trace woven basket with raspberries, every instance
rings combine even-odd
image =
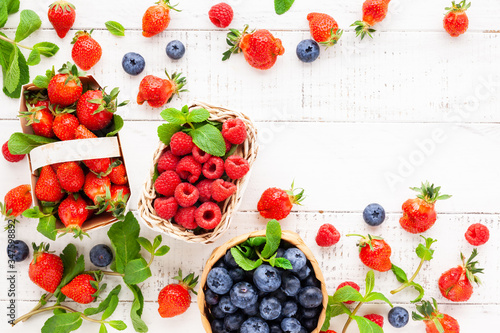
[[[202,103],[196,103],[190,107],[186,106],[180,110],[170,108],[163,111],[161,115],[168,123],[160,125],[158,129],[160,144],[154,156],[150,174],[141,194],[138,206],[140,215],[145,224],[154,230],[188,242],[208,244],[213,242],[229,228],[232,214],[237,210],[248,181],[251,167],[257,155],[256,131],[250,119],[244,114]]]

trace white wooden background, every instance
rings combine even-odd
[[[170,106],[179,107],[196,99],[243,111],[253,118],[259,129],[261,150],[239,212],[235,215],[231,229],[213,246],[192,245],[164,237],[172,251],[153,265],[154,276],[142,285],[146,301],[144,317],[152,332],[203,332],[195,303],[185,315],[172,319],[161,319],[157,313],[157,294],[170,281],[178,269],[200,273],[209,254],[216,246],[237,235],[265,227],[265,222],[256,211],[256,204],[263,190],[271,186],[287,187],[293,180],[307,190],[307,200],[282,222],[283,227],[300,233],[320,261],[331,294],[341,281],[352,280],[362,284],[367,270],[357,258],[356,240],[343,237],[338,245],[322,250],[313,241],[320,224],[332,222],[343,235],[354,232],[383,235],[392,246],[394,262],[411,273],[419,263],[413,251],[421,238],[403,231],[398,224],[402,203],[414,194],[407,188],[427,179],[442,186],[454,198],[437,204],[439,220],[425,236],[437,238],[435,259],[425,266],[417,279],[427,290],[427,297],[436,297],[442,310],[459,320],[462,332],[489,331],[497,325],[500,312],[498,275],[500,271],[499,247],[500,177],[498,148],[500,144],[500,66],[500,3],[495,0],[474,1],[469,11],[470,27],[468,33],[454,40],[441,29],[444,7],[449,5],[449,0],[392,1],[387,19],[378,26],[373,40],[358,41],[349,25],[361,17],[362,1],[298,0],[289,12],[282,16],[274,15],[272,0],[227,0],[236,10],[232,28],[240,28],[247,23],[256,28],[268,28],[283,41],[286,52],[271,70],[264,72],[249,67],[240,54],[224,64],[219,60],[225,48],[225,31],[214,28],[207,18],[208,9],[218,1],[180,0],[181,13],[174,13],[168,30],[149,40],[141,36],[141,17],[151,1],[89,1],[73,0],[78,12],[74,29],[95,29],[93,35],[103,48],[102,60],[90,71],[103,86],[120,86],[123,98],[135,100],[140,79],[147,74],[162,75],[163,69],[183,71],[187,76],[189,92],[173,100]],[[133,102],[119,112],[127,120],[122,135],[133,191],[132,209],[136,209],[139,191],[148,173],[151,157],[157,145],[156,128],[161,122],[159,111]],[[469,254],[473,248],[462,237],[469,224],[483,222],[491,229],[491,241],[479,249],[479,260],[486,269],[481,285],[466,304],[453,304],[441,297],[436,281],[443,271],[458,264],[459,251]],[[309,37],[306,15],[313,10],[330,13],[346,31],[339,44],[323,52],[314,64],[302,64],[294,54],[298,41]],[[56,56],[31,69],[32,78],[53,65],[57,67],[70,58],[72,31],[63,41],[57,37],[45,16],[49,1],[24,0],[21,7],[35,10],[43,20],[42,29],[22,43],[30,45],[43,40],[57,43],[62,48]],[[18,316],[33,307],[42,292],[29,281],[27,260],[17,265],[16,307]],[[37,332],[48,316],[41,315],[11,329],[7,324],[7,280],[0,277],[0,327],[3,332]],[[0,198],[12,187],[29,181],[28,163],[9,164],[2,159],[0,163]],[[0,94],[0,139],[2,143],[20,126],[16,118],[19,103]],[[388,213],[388,220],[379,228],[370,228],[363,222],[361,212],[369,202],[380,202]],[[121,69],[121,58],[128,51],[140,52],[146,58],[146,68],[142,75],[131,77]],[[28,243],[46,240],[35,231],[36,221],[24,219],[17,229],[17,236]],[[186,46],[186,56],[178,61],[171,61],[165,54],[165,46],[171,39],[180,39]],[[378,290],[386,293],[398,286],[393,273],[376,273]],[[76,244],[86,256],[93,245],[107,241],[105,229],[91,234],[92,238]],[[104,21],[119,20],[126,28],[126,37],[117,38],[104,29]],[[128,318],[131,295],[123,290],[115,319]],[[408,302],[415,296],[411,290],[389,297],[394,303],[415,310]],[[361,313],[388,314],[388,307],[380,304],[363,307]],[[401,332],[423,332],[423,324],[411,321]],[[12,37],[19,14],[10,17],[5,32]],[[332,328],[339,332],[345,321],[345,316],[332,321]],[[51,245],[60,251],[71,239],[66,237]],[[7,254],[1,249],[0,268],[6,270]],[[85,322],[80,331],[97,331],[98,327]],[[156,235],[143,227],[142,235],[152,238]],[[385,332],[399,332],[389,325],[386,317]],[[1,233],[1,244],[5,248],[7,234]],[[353,324],[348,332],[358,332]]]

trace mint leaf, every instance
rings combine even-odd
[[[153,253],[153,246],[149,240],[143,237],[139,237],[137,240],[137,241],[144,249],[150,253]]]
[[[391,306],[392,307],[393,307],[392,303],[381,293],[377,292],[371,292],[364,298],[364,302],[370,302],[376,300],[380,300],[385,302]]]
[[[373,270],[371,270],[367,272],[365,280],[366,285],[365,288],[365,295],[366,295],[370,294],[373,290],[375,283],[375,278]]]
[[[266,243],[266,237],[254,237],[249,239],[245,242],[249,245],[253,247],[258,247]]]
[[[177,132],[178,132],[182,129],[180,125],[174,124],[163,124],[158,127],[157,131],[160,142],[161,141],[166,145],[170,144],[171,137]]]
[[[171,249],[167,246],[165,245],[161,247],[153,254],[156,256],[162,256],[166,255],[169,251]]]
[[[238,248],[235,247],[231,248],[231,254],[232,254],[235,261],[243,270],[248,271],[254,270],[262,264],[262,260],[260,258],[256,261],[251,260],[244,256],[242,252],[241,252]]]
[[[125,36],[124,32],[125,30],[123,26],[119,23],[115,21],[109,21],[105,22],[105,24],[106,27],[110,33],[116,36]]]
[[[417,291],[419,292],[419,296],[415,299],[410,302],[412,303],[416,303],[420,301],[424,297],[425,291],[423,287],[419,284],[415,282],[411,282],[410,285],[411,286]]]
[[[113,117],[113,130],[105,135],[108,137],[116,136],[117,133],[122,129],[124,125],[124,121],[122,117],[116,114],[114,114]]]
[[[39,50],[37,51],[42,55],[46,57],[51,57],[55,55],[59,50],[58,46],[52,43],[48,42],[41,42],[34,45],[33,49]]]
[[[139,258],[130,261],[127,264],[124,271],[124,282],[132,285],[140,283],[152,276],[152,274],[147,262],[146,262],[144,258]]]
[[[397,279],[400,283],[404,283],[408,281],[407,275],[406,274],[402,269],[397,266],[393,264],[392,265],[391,270],[395,275]]]
[[[280,224],[276,220],[272,220],[268,222],[266,229],[266,243],[263,250],[261,254],[266,259],[271,257],[277,250],[279,246],[281,241],[281,237],[282,233]]]
[[[187,118],[187,122],[192,123],[198,123],[203,122],[209,118],[211,116],[210,115],[209,111],[203,108],[199,109],[195,109],[190,112]]]
[[[157,235],[154,240],[153,243],[153,249],[156,250],[162,242],[162,237],[161,235]]]
[[[141,317],[143,312],[144,304],[144,299],[140,288],[136,285],[127,285],[132,292],[134,296],[134,300],[132,304],[130,315],[133,326],[136,332],[147,332],[148,328],[146,324]]]
[[[345,305],[341,304],[336,304],[332,305],[328,305],[326,311],[326,316],[325,321],[323,324],[321,331],[325,331],[329,330],[330,326],[330,322],[331,318],[332,318],[345,313]],[[347,314],[351,315],[349,310],[346,310],[350,313]]]
[[[290,270],[293,268],[289,260],[284,258],[276,258],[275,261],[275,267],[284,268],[282,269]]]
[[[10,94],[15,91],[19,84],[20,78],[19,57],[20,49],[16,46],[13,53],[12,52],[8,61],[8,65],[6,70],[4,74],[4,86]]]
[[[35,12],[31,10],[23,10],[20,15],[20,22],[17,28],[15,38],[15,42],[19,42],[25,39],[35,31],[39,29],[42,23],[39,16]]]
[[[8,97],[15,98],[19,98],[21,93],[21,89],[23,84],[27,84],[29,81],[29,68],[27,64],[26,65],[26,60],[23,54],[18,50],[18,65],[20,73],[19,81],[17,83],[17,87],[13,91],[9,91],[6,86],[6,72],[8,67],[11,54],[7,55],[7,58],[4,59],[7,64],[1,68],[2,69],[4,80],[4,84],[3,91]],[[11,50],[19,49],[16,47]],[[2,47],[3,50],[3,44]],[[16,51],[11,51],[14,52]]]
[[[108,332],[106,327],[105,324],[101,324],[100,326],[99,333],[106,333]]]
[[[363,296],[356,290],[353,287],[349,286],[344,286],[336,291],[333,296],[329,296],[329,304],[340,303],[346,302],[349,301],[353,301],[358,302],[363,301]]]
[[[45,144],[56,142],[56,140],[40,136],[22,133],[13,133],[10,138],[8,145],[9,151],[13,154],[26,154],[30,153],[32,149]]]
[[[0,28],[4,27],[8,19],[8,12],[7,5],[6,1],[0,1]]]
[[[77,330],[82,324],[81,312],[76,312],[74,313],[64,313],[55,315],[51,317],[46,321],[41,330],[42,333],[66,333]]]
[[[370,320],[364,317],[358,316],[354,316],[350,317],[353,319],[357,322],[360,333],[383,333],[383,329],[379,326]]]
[[[164,110],[163,110],[160,114],[162,118],[171,124],[181,125],[186,123],[187,122],[187,118],[183,112],[177,109],[173,108],[168,108]]]
[[[35,206],[35,207],[25,210],[22,214],[24,217],[29,218],[33,218],[33,219],[46,217],[46,215],[42,212],[40,210],[38,206]]]
[[[39,222],[37,226],[37,231],[46,237],[54,241],[55,241],[57,236],[56,223],[56,218],[53,216],[49,216],[47,217],[43,217],[39,219]]]
[[[98,307],[94,307],[86,308],[83,313],[87,316],[91,316],[104,311],[108,306],[110,302],[112,297],[115,296],[115,297],[120,293],[121,289],[121,285],[117,285],[107,296],[106,298],[99,303]]]
[[[55,296],[58,296],[60,292],[60,289],[73,280],[73,278],[82,273],[85,269],[85,261],[83,255],[78,256],[76,246],[70,243],[65,248],[61,253],[60,257],[63,262],[64,268],[63,276],[61,281],[57,289],[54,293]]]
[[[104,320],[110,317],[114,312],[115,311],[119,301],[118,297],[116,295],[112,295],[109,301],[108,305],[105,310],[101,318],[101,320]]]
[[[50,80],[45,76],[41,75],[37,75],[39,76],[36,76],[33,82],[33,84],[39,88],[46,89],[48,86]]]
[[[275,0],[274,2],[275,10],[276,14],[281,15],[288,11],[291,7],[293,4],[295,0]]]
[[[20,4],[20,0],[7,0],[7,11],[9,15],[12,14],[13,14],[19,11]]]
[[[202,126],[189,132],[189,134],[193,139],[194,144],[198,147],[205,152],[214,156],[224,156],[226,151],[225,142],[220,131],[214,125],[206,124]]]
[[[108,323],[108,324],[115,329],[121,331],[126,329],[127,327],[127,326],[123,321],[119,320],[113,320]]]
[[[433,243],[438,241],[431,238],[426,238],[422,236],[421,236],[425,241],[425,246],[421,243],[417,246],[416,251],[417,256],[422,259],[426,261],[429,261],[433,259],[434,250],[430,248]]]
[[[115,255],[115,265],[114,267],[115,271],[123,274],[125,272],[125,268],[129,262],[135,259],[139,256],[140,246],[136,239],[139,237],[140,227],[137,220],[131,211],[126,216],[124,222],[116,222],[112,225],[107,234],[111,242]]]
[[[41,60],[40,53],[38,49],[34,48],[31,52],[27,60],[27,65],[32,66],[39,64]]]

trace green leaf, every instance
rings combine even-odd
[[[59,47],[55,44],[48,42],[41,42],[34,45],[33,48],[39,51],[40,54],[46,57],[51,57],[55,55],[59,50]]]
[[[102,316],[101,320],[104,320],[110,317],[114,312],[118,304],[119,300],[117,296],[116,295],[112,295],[110,299],[109,303],[104,312]]]
[[[83,255],[78,256],[76,246],[70,243],[65,247],[60,256],[60,257],[63,262],[64,270],[62,279],[57,289],[54,294],[56,297],[59,293],[61,288],[73,280],[73,278],[82,273],[85,269],[85,261]]]
[[[241,252],[238,248],[235,247],[231,248],[231,254],[232,254],[235,261],[243,270],[248,271],[254,270],[262,264],[262,260],[260,258],[256,261],[251,260],[244,256],[242,252]]]
[[[17,28],[15,38],[15,42],[19,42],[25,39],[35,31],[39,29],[42,23],[39,16],[35,12],[31,10],[23,10],[20,15],[20,22]]]
[[[136,332],[147,332],[148,328],[146,324],[141,317],[143,312],[144,304],[144,299],[140,288],[136,285],[127,285],[132,292],[134,296],[134,300],[132,304],[130,315],[133,326]]]
[[[112,320],[111,322],[110,320],[108,324],[115,329],[121,331],[126,329],[127,327],[127,326],[123,321],[119,320]]]
[[[275,0],[274,2],[275,10],[276,14],[281,15],[288,11],[291,7],[293,4],[295,0]]]
[[[126,35],[124,33],[125,30],[123,26],[119,23],[115,21],[108,21],[104,23],[106,27],[110,33],[116,36],[122,36]]]
[[[39,64],[41,60],[40,53],[38,49],[34,48],[31,52],[27,60],[27,65],[32,66]]]
[[[162,241],[162,237],[161,235],[157,235],[154,240],[153,243],[153,249],[155,250],[161,245]]]
[[[254,237],[247,240],[247,244],[253,247],[258,247],[266,243],[266,237]]]
[[[137,240],[137,241],[144,249],[150,253],[153,253],[153,246],[149,240],[143,237],[139,237]]]
[[[7,0],[7,11],[9,15],[12,14],[13,14],[19,11],[20,4],[20,0]]]
[[[321,331],[327,331],[330,327],[330,322],[331,318],[332,318],[345,313],[345,309],[342,307],[346,307],[342,304],[335,304],[333,305],[328,305],[326,311],[326,316],[325,321],[323,324]]]
[[[333,296],[329,297],[329,304],[341,303],[345,302],[350,301],[360,302],[363,301],[363,296],[357,290],[350,286],[344,286],[336,291]]]
[[[158,127],[157,131],[160,142],[161,141],[166,145],[170,144],[171,137],[177,132],[178,132],[182,129],[180,125],[172,124],[163,124]]]
[[[46,237],[54,241],[56,240],[57,235],[56,222],[56,218],[53,216],[50,216],[46,217],[41,217],[37,226],[37,231]]]
[[[118,272],[123,274],[128,263],[138,257],[140,249],[140,246],[136,239],[139,237],[140,227],[137,220],[131,211],[126,216],[124,222],[116,222],[112,225],[107,234],[111,242],[114,252],[116,256],[115,261],[115,270]]]
[[[40,75],[36,76],[33,82],[33,84],[39,88],[46,89],[48,86],[50,80],[45,76],[43,75]]]
[[[193,143],[205,152],[214,156],[224,156],[226,151],[225,141],[220,131],[214,125],[206,124],[192,131],[188,134],[193,138]]]
[[[10,58],[11,53],[13,52],[14,46],[10,43],[6,41],[0,39],[0,66],[1,64],[3,70],[5,71],[8,66],[8,62]],[[7,37],[4,33],[0,32],[0,35],[7,38]],[[0,5],[1,7],[1,3],[0,1]]]
[[[148,264],[144,258],[138,258],[128,262],[125,268],[124,275],[124,282],[131,285],[140,283],[144,281],[148,278],[152,276],[151,270],[148,266]]]
[[[169,251],[171,249],[167,246],[165,245],[161,247],[154,253],[154,255],[159,257],[162,256],[166,255]]]
[[[18,60],[20,51],[18,47],[16,46],[13,53],[12,52],[8,61],[8,65],[6,70],[4,74],[4,86],[9,93],[13,93],[19,85],[20,80],[20,76],[19,59]]]
[[[417,291],[419,292],[419,293],[418,297],[411,301],[411,303],[416,303],[420,301],[424,297],[425,291],[423,287],[419,284],[415,282],[411,282],[410,285],[411,286]]]
[[[292,265],[288,259],[282,258],[276,258],[275,261],[275,267],[277,267],[289,270],[293,269]]]
[[[203,122],[209,118],[210,117],[210,113],[206,109],[200,108],[202,109],[195,109],[190,112],[187,118],[187,122],[192,123],[198,123]]]
[[[106,327],[105,324],[101,324],[100,326],[99,333],[106,333],[108,332]]]
[[[392,308],[393,306],[392,304],[382,293],[378,292],[371,292],[371,293],[367,295],[364,299],[364,302],[370,302],[376,300],[380,300],[385,302],[391,306]]]
[[[383,329],[375,323],[368,319],[364,317],[358,316],[354,316],[350,317],[352,318],[357,322],[360,333],[383,333]]]
[[[22,214],[24,217],[29,218],[33,218],[33,219],[46,217],[46,215],[42,212],[40,210],[38,206],[35,206],[35,207],[25,210]]]
[[[272,220],[267,223],[266,232],[266,242],[263,250],[261,254],[265,259],[269,258],[274,255],[280,245],[282,232],[281,231],[281,226],[276,220]]]
[[[32,149],[45,144],[56,142],[56,140],[40,136],[22,133],[17,132],[12,134],[9,140],[8,146],[9,150],[12,154],[26,154],[30,153]]]
[[[0,2],[0,28],[4,27],[8,19],[8,13],[7,2],[3,0],[1,1]]]
[[[171,124],[180,125],[184,124],[187,122],[187,118],[185,114],[181,111],[177,109],[173,108],[168,108],[164,110],[160,113],[160,114],[162,118]]]
[[[5,85],[3,90],[5,94],[9,97],[14,98],[19,98],[21,93],[22,87],[22,85],[29,83],[30,79],[29,72],[29,68],[27,64],[26,65],[26,60],[24,56],[21,52],[19,52],[18,61],[20,72],[20,78],[18,84],[16,88],[13,92],[9,92],[6,88]],[[4,79],[5,77],[5,71],[3,71],[4,73]]]
[[[371,270],[367,272],[365,280],[366,285],[365,288],[365,295],[367,295],[371,293],[372,292],[375,285],[375,278],[373,270]]]
[[[116,114],[114,114],[113,117],[113,122],[114,126],[113,127],[114,129],[110,132],[106,134],[106,138],[107,137],[117,136],[115,135],[122,129],[124,125],[124,121],[122,117]]]
[[[400,283],[404,283],[408,281],[407,275],[406,274],[402,269],[397,266],[393,264],[392,265],[391,270],[395,275],[397,279]]]
[[[81,312],[76,312],[74,313],[64,313],[55,315],[51,317],[46,321],[41,330],[42,333],[65,333],[77,330],[82,324]]]
[[[121,289],[121,285],[117,285],[107,296],[106,298],[99,303],[98,307],[94,307],[86,308],[83,313],[87,316],[91,316],[96,314],[102,312],[107,309],[108,305],[113,297],[113,296],[117,296],[120,293]]]
[[[421,236],[425,241],[425,246],[421,243],[417,246],[416,251],[417,256],[422,259],[426,261],[429,261],[433,259],[434,250],[429,247],[431,247],[433,243],[437,241],[431,238],[426,238],[422,236]]]

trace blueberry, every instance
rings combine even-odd
[[[300,305],[308,309],[317,307],[322,304],[323,299],[323,295],[320,289],[316,287],[306,287],[299,291],[298,298]]]
[[[300,322],[297,319],[293,318],[284,318],[281,323],[281,329],[282,329],[284,333],[299,333],[302,327]]]
[[[310,333],[303,327],[301,327],[299,331],[299,333]]]
[[[283,304],[282,309],[282,313],[284,317],[295,317],[298,311],[298,306],[295,302],[291,301],[287,301]]]
[[[270,296],[276,298],[281,302],[283,303],[284,302],[287,300],[287,295],[280,289],[278,289],[270,294]]]
[[[255,316],[259,314],[259,304],[258,302],[254,303],[254,304],[243,309],[242,308],[243,313],[247,315],[248,316]]]
[[[226,316],[224,320],[224,328],[228,331],[234,331],[239,330],[242,324],[245,320],[245,315],[238,311],[236,313]]]
[[[236,263],[236,262],[230,250],[228,250],[224,256],[223,258],[224,262],[227,266],[231,268],[236,268],[240,266]]]
[[[270,325],[270,333],[283,333],[283,331],[281,329],[280,325],[276,323]]]
[[[215,294],[223,295],[229,292],[233,284],[233,282],[226,268],[217,267],[212,269],[209,273],[207,277],[207,285]]]
[[[296,275],[299,279],[300,280],[305,280],[310,274],[312,270],[311,269],[308,265],[305,265],[300,271],[296,273]]]
[[[229,331],[225,329],[224,325],[224,321],[220,320],[213,320],[211,323],[212,332],[215,333],[229,333]]]
[[[373,204],[370,204],[364,209],[363,214],[364,221],[369,225],[372,226],[377,226],[383,223],[385,219],[385,212],[384,208],[380,205],[376,203],[371,203]]]
[[[312,308],[300,308],[299,315],[302,319],[303,318],[307,319],[316,317],[320,312],[322,309],[322,307],[318,306],[320,307]]]
[[[209,289],[207,289],[205,293],[205,300],[207,304],[212,305],[217,305],[220,299],[220,295],[219,295],[215,293]]]
[[[282,306],[280,302],[275,298],[271,297],[267,297],[262,300],[259,307],[260,315],[263,319],[268,320],[273,320],[277,319],[280,315],[282,310]]]
[[[263,319],[256,317],[252,317],[248,319],[241,325],[239,333],[269,333],[269,326]]]
[[[389,311],[388,316],[388,320],[391,325],[396,328],[400,328],[405,326],[408,323],[409,319],[409,314],[407,310],[401,307],[394,307]]]
[[[272,292],[276,290],[280,287],[281,283],[281,277],[277,269],[269,265],[260,265],[255,271],[253,278],[254,283],[259,290],[266,292]]]
[[[222,311],[226,314],[231,314],[235,313],[238,309],[231,301],[229,296],[223,296],[220,300],[218,305]]]
[[[311,39],[307,39],[302,41],[298,44],[296,49],[296,53],[299,59],[303,62],[309,63],[315,61],[318,57],[320,53],[320,48],[317,42]]]
[[[238,282],[243,281],[245,278],[245,272],[243,269],[239,268],[236,268],[229,270],[229,272],[228,272],[234,283]]]
[[[276,258],[282,258],[284,257],[285,249],[282,248],[278,248],[277,252],[276,253]]]
[[[305,266],[307,261],[306,257],[302,251],[297,248],[291,248],[287,250],[286,249],[284,256],[284,258],[288,259],[290,262],[293,268],[292,267],[292,272],[298,272]]]
[[[301,288],[301,284],[299,279],[295,276],[291,274],[290,274],[283,276],[282,282],[281,289],[286,295],[291,297],[296,296]]]
[[[211,312],[212,316],[217,319],[223,319],[226,315],[219,306],[214,306],[213,308],[212,306]]]
[[[128,52],[130,53],[125,54],[122,60],[122,66],[126,73],[130,74],[131,75],[137,75],[141,73],[144,69],[145,67],[145,60],[140,54],[132,52]]]
[[[228,269],[227,265],[225,263],[223,258],[219,260],[213,265],[213,268],[223,268]]]
[[[93,247],[90,251],[90,260],[95,266],[100,267],[105,267],[109,265],[113,260],[113,253],[111,249],[106,245],[102,244],[98,244]]]
[[[318,324],[318,318],[312,318],[308,319],[303,319],[301,322],[302,325],[306,330],[308,332],[312,331],[317,328]]]
[[[29,253],[29,248],[25,242],[20,240],[15,240],[10,243],[9,243],[7,247],[7,251],[8,257],[12,260],[16,262],[20,262],[24,260],[28,257]]]
[[[312,286],[317,287],[319,288],[321,284],[320,283],[318,279],[313,275],[311,273],[306,279],[302,281],[303,286]]]
[[[246,282],[237,282],[232,288],[230,292],[230,297],[232,304],[239,308],[243,309],[254,304],[258,302],[258,296],[256,291],[250,283]]]
[[[181,59],[184,55],[185,51],[185,47],[181,41],[177,40],[173,40],[167,44],[166,49],[167,56],[172,59],[175,60]]]

